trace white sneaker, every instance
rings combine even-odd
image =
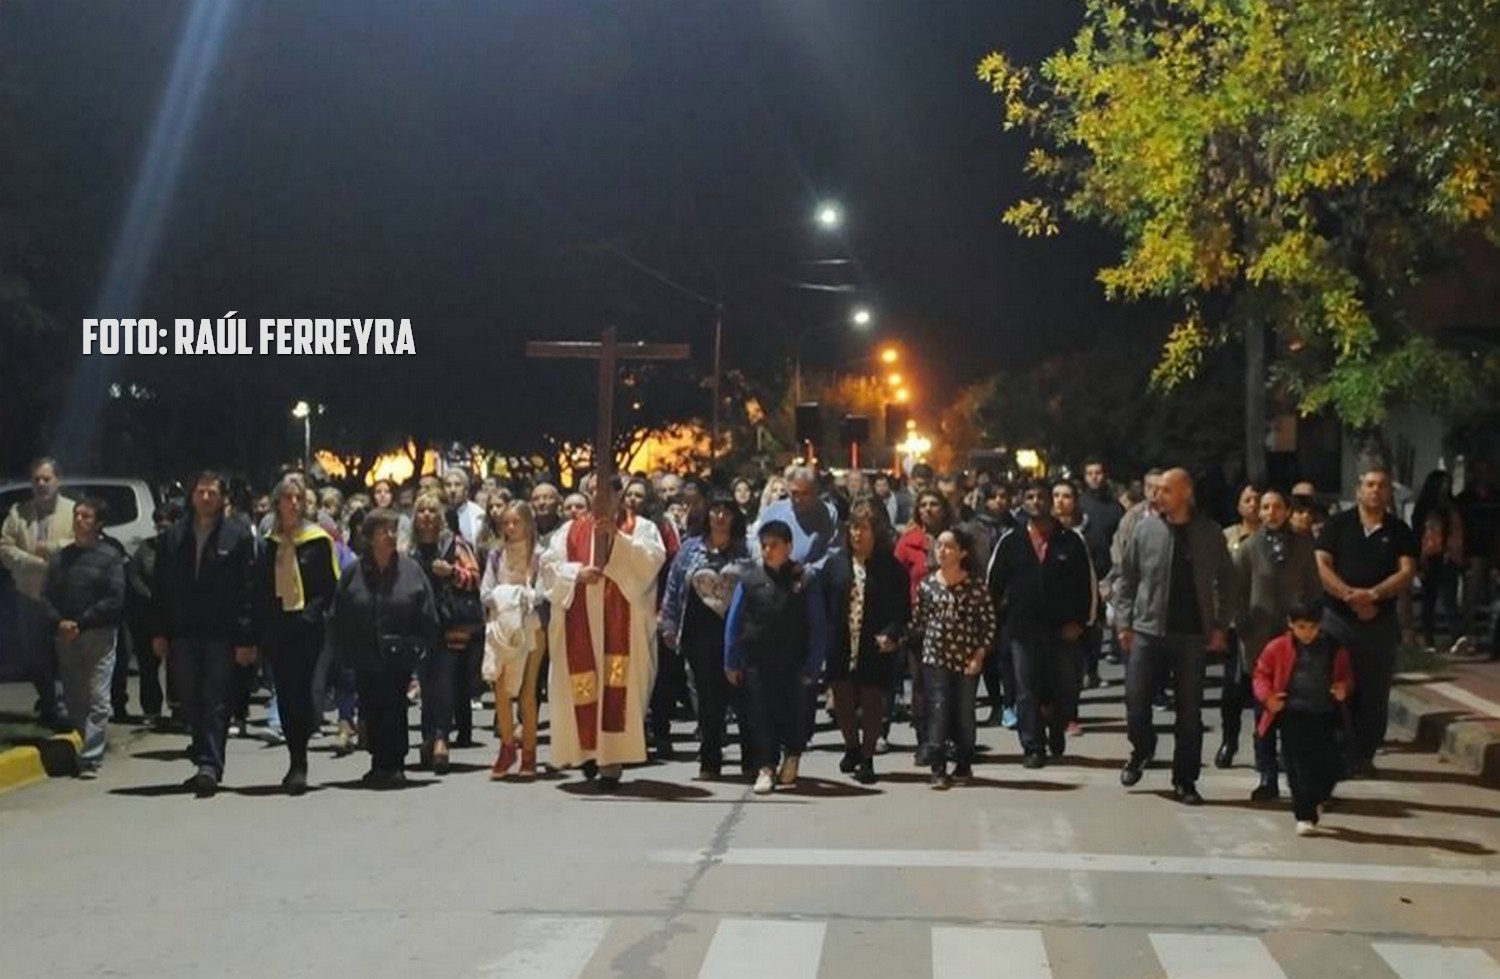
[[[754,794],[761,795],[770,794],[773,790],[774,779],[772,770],[769,767],[760,769],[755,782],[753,790]]]
[[[1317,831],[1317,825],[1314,821],[1300,820],[1296,822],[1295,831],[1297,835],[1303,837],[1316,835]]]
[[[777,782],[782,786],[792,786],[797,782],[800,764],[800,756],[794,755],[788,755],[782,762],[777,777]]]

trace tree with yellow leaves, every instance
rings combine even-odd
[[[1111,299],[1171,299],[1183,310],[1154,368],[1153,384],[1167,391],[1197,376],[1205,351],[1236,338],[1262,347],[1267,328],[1291,354],[1278,359],[1271,376],[1305,414],[1330,409],[1352,427],[1377,425],[1397,402],[1450,408],[1479,397],[1481,365],[1472,355],[1440,344],[1402,303],[1414,283],[1443,263],[1460,237],[1481,235],[1500,245],[1495,199],[1500,191],[1500,0],[1084,0],[1084,24],[1069,44],[1035,67],[1015,65],[999,52],[982,59],[977,73],[1004,102],[1004,127],[1027,131],[1036,142],[1025,169],[1049,189],[1045,195],[1013,204],[1003,218],[1025,236],[1055,236],[1066,217],[1100,224],[1122,235],[1123,254],[1097,276]]]

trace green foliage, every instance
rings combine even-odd
[[[1152,381],[1169,391],[1200,374],[1205,354],[1258,316],[1283,341],[1306,351],[1277,374],[1307,412],[1331,408],[1353,426],[1379,423],[1391,405],[1444,394],[1454,406],[1476,392],[1472,361],[1437,347],[1407,315],[1400,299],[1461,233],[1481,231],[1500,242],[1495,206],[1500,179],[1500,0],[1152,0],[1085,0],[1084,25],[1069,45],[1035,67],[1016,66],[999,52],[982,59],[977,73],[1004,102],[1004,126],[1027,131],[1037,143],[1025,166],[1052,194],[1017,202],[1004,216],[1024,236],[1056,235],[1061,215],[1102,225],[1123,237],[1122,258],[1097,274],[1109,297],[1125,301],[1156,297],[1182,303],[1185,313],[1165,344]]]

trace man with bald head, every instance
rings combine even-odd
[[[1156,733],[1152,724],[1152,701],[1160,674],[1169,668],[1175,673],[1176,717],[1174,728],[1173,790],[1177,800],[1190,805],[1202,804],[1196,785],[1200,770],[1203,733],[1201,710],[1207,653],[1222,653],[1226,647],[1225,630],[1234,613],[1234,574],[1222,531],[1194,509],[1192,478],[1184,469],[1171,469],[1161,475],[1155,505],[1161,519],[1141,519],[1126,542],[1112,599],[1116,613],[1120,646],[1127,658],[1126,689],[1127,724],[1132,753],[1120,776],[1123,786],[1135,786],[1156,750]]]

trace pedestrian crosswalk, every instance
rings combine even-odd
[[[1486,948],[1418,941],[1367,941],[1344,936],[1302,935],[1289,939],[1237,934],[1130,931],[1125,935],[1100,929],[938,925],[891,928],[887,922],[860,929],[847,922],[738,917],[699,918],[697,925],[659,922],[660,927],[629,919],[535,916],[512,921],[507,950],[477,970],[480,979],[582,979],[627,974],[642,963],[620,947],[650,931],[665,941],[645,940],[661,955],[670,941],[686,942],[690,949],[651,969],[653,974],[688,979],[835,979],[852,974],[854,944],[889,943],[875,952],[895,972],[916,979],[926,958],[932,979],[1072,979],[1095,974],[1100,961],[1112,963],[1112,976],[1163,979],[1319,979],[1336,974],[1388,979],[1500,979],[1500,965]],[[1329,943],[1327,949],[1300,950],[1295,968],[1280,960],[1292,942]],[[930,938],[930,958],[919,956],[923,932]],[[622,927],[628,934],[613,941],[612,927]],[[1104,954],[1085,948],[1091,943],[1108,947]]]

